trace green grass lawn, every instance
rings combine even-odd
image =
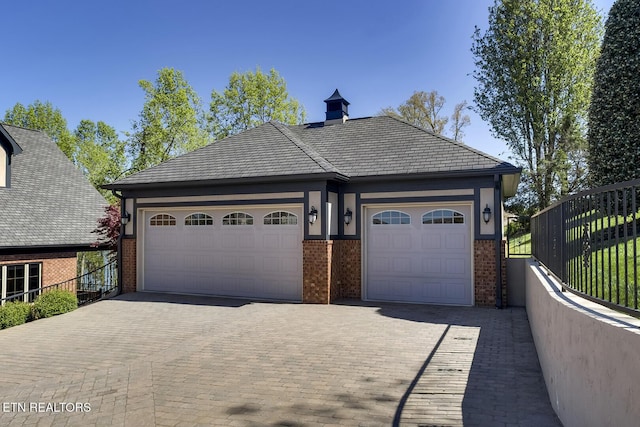
[[[608,241],[596,243],[601,247],[592,247],[589,259],[589,266],[585,268],[583,257],[578,256],[568,261],[568,266],[570,281],[569,285],[574,289],[597,298],[634,309],[638,309],[636,302],[640,305],[640,236],[636,239],[606,246]],[[531,233],[516,237],[511,237],[508,241],[510,258],[528,257],[531,252]],[[590,223],[592,237],[600,237],[593,231],[615,225],[615,218],[605,221],[595,220]],[[569,245],[576,240],[582,240],[582,234],[568,232],[567,239]],[[620,216],[618,225],[623,224],[624,220]]]
[[[640,211],[633,215],[627,216],[625,222],[625,217],[621,215],[615,216],[602,216],[597,211],[593,210],[588,212],[578,215],[573,218],[576,222],[586,219],[589,225],[589,229],[592,234],[600,232],[600,230],[605,230],[611,227],[621,226],[627,222],[629,223],[640,218]],[[574,232],[581,236],[582,230],[582,225],[579,225],[568,230],[569,233]]]
[[[573,277],[570,284],[572,288],[588,294],[595,297],[627,307],[637,309],[637,305],[640,301],[640,238],[607,247],[592,249],[589,259],[589,265],[585,268],[583,256],[577,257],[569,260],[570,277]]]
[[[531,253],[531,233],[527,233],[519,236],[513,236],[509,237],[508,244],[508,258],[526,258],[530,257]]]
[[[623,216],[622,204],[629,195],[628,191],[615,196],[610,200],[605,199],[592,201],[592,209],[579,213],[581,203],[567,205],[565,213],[571,216],[563,225],[566,231],[564,235],[560,235],[558,244],[564,244],[567,255],[574,257],[567,260],[566,269],[570,287],[578,291],[599,299],[638,311],[640,300],[640,232],[633,233],[640,215],[640,208],[627,204],[629,215]],[[509,249],[513,248],[513,253],[518,253],[518,248],[531,243],[528,235],[509,242]],[[583,250],[588,250],[588,260],[584,259]],[[550,220],[558,220],[557,211]],[[617,205],[619,215],[614,214]],[[607,215],[610,209],[613,215]],[[561,224],[552,224],[557,228]],[[636,201],[640,206],[640,198]],[[602,206],[600,210],[595,207]]]
[[[584,260],[582,256],[578,256],[568,261],[568,267],[571,279],[570,287],[595,297],[627,307],[637,309],[636,296],[640,299],[640,294],[638,289],[640,282],[640,237],[634,240],[632,232],[627,231],[627,242],[619,241],[624,239],[624,224],[631,224],[640,217],[640,212],[626,218],[622,216],[599,217],[595,210],[574,218],[585,220],[589,230],[591,247],[588,267],[584,265]],[[584,228],[583,224],[570,228],[567,232],[566,239],[569,246],[577,244],[581,247],[583,238]],[[621,227],[618,244],[615,240],[616,227]],[[609,234],[610,240],[600,240]]]

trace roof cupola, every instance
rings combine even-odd
[[[325,125],[333,124],[338,123],[344,123],[348,118],[348,108],[349,102],[341,96],[337,88],[332,95],[328,98],[323,101],[327,104]]]

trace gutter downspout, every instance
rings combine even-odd
[[[122,249],[123,245],[122,242],[124,235],[125,231],[125,227],[120,221],[120,232],[118,237],[117,250],[117,269],[118,291],[118,295],[122,294],[123,284],[123,273],[122,268],[123,264]],[[112,190],[112,194],[120,200],[121,208],[121,218],[125,210],[124,203],[125,205],[125,199],[122,195],[117,193],[116,190]]]
[[[501,309],[503,305],[502,296],[502,259],[501,255],[502,233],[502,219],[501,196],[501,176],[497,174],[494,177],[494,221],[495,227],[494,231],[496,246],[496,308]]]

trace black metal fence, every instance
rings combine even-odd
[[[533,255],[562,281],[563,288],[610,307],[640,317],[638,284],[640,280],[639,274],[640,238],[640,179],[602,187],[576,194],[561,201],[531,217],[531,246]]]
[[[101,299],[104,296],[117,290],[118,285],[117,280],[118,276],[117,271],[117,262],[114,260],[97,269],[78,277],[77,288],[76,294],[77,294],[79,305],[81,305]]]
[[[111,293],[117,291],[117,262],[114,260],[105,265],[80,276],[58,283],[42,287],[25,292],[15,294],[0,300],[0,304],[11,301],[18,301],[33,302],[37,296],[48,290],[55,289],[67,290],[76,294],[79,306],[98,300]]]
[[[509,217],[507,220],[506,236],[507,240],[507,257],[512,258],[521,258],[531,256],[531,239],[530,216],[520,216],[518,217]]]

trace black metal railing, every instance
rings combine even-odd
[[[563,282],[563,288],[610,307],[640,317],[638,284],[640,280],[639,260],[640,254],[640,179],[602,187],[582,192],[558,202],[531,217],[531,246],[533,256],[543,264]]]
[[[518,217],[511,217],[507,219],[506,237],[507,239],[507,258],[518,258],[529,257],[531,254],[531,239],[530,216],[520,216]]]
[[[116,259],[106,264],[85,274],[65,281],[31,290],[27,292],[17,293],[0,300],[0,304],[11,301],[18,301],[33,302],[38,295],[48,290],[55,289],[67,290],[76,294],[79,306],[96,301],[116,291],[117,289],[117,266]]]

